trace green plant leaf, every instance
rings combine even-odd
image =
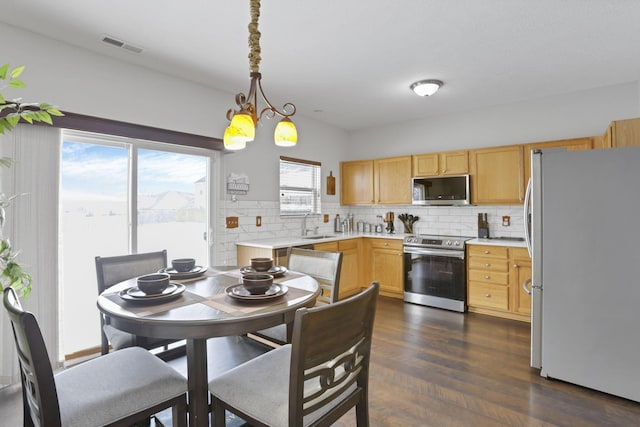
[[[30,124],[34,123],[33,122],[32,117],[32,112],[28,111],[21,113],[20,116],[21,118]]]
[[[13,163],[13,159],[8,157],[3,157],[1,158],[0,159],[0,166],[3,167],[11,167],[11,166]],[[0,133],[2,133],[2,129],[0,129]]]
[[[4,80],[6,79],[8,70],[9,70],[10,64],[5,64],[1,67],[0,68],[0,79]]]
[[[5,102],[6,104],[6,101],[4,97],[3,97],[1,93],[0,94],[0,103],[4,104]]]
[[[14,128],[18,123],[20,119],[20,117],[19,113],[12,113],[6,116],[6,120],[10,126],[10,128]]]
[[[50,125],[54,124],[53,123],[51,117],[48,112],[41,111],[40,114],[41,121],[42,121]]]
[[[61,117],[65,115],[62,112],[55,108],[48,108],[46,111],[51,115]]]
[[[20,76],[24,70],[25,67],[23,66],[19,66],[12,70],[10,73],[11,78],[14,79]]]
[[[22,88],[26,87],[26,84],[21,80],[17,79],[13,79],[8,82],[8,87],[13,88]]]

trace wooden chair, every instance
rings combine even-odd
[[[162,251],[109,257],[95,256],[98,290],[98,295],[110,287],[122,281],[143,275],[157,272],[161,269],[167,267],[167,250]],[[109,343],[114,350],[136,346],[151,350],[164,346],[164,351],[157,355],[166,360],[186,354],[186,347],[183,345],[169,350],[168,345],[178,341],[174,340],[138,336],[117,329],[111,325],[109,317],[100,313],[101,329],[101,351],[103,355],[109,353]]]
[[[186,400],[187,382],[185,378],[151,353],[139,347],[129,348],[93,359],[54,375],[36,317],[31,313],[23,311],[19,299],[11,287],[4,289],[3,302],[10,319],[17,349],[21,375],[24,421],[24,427],[60,427],[127,426],[147,420],[151,415],[167,408],[173,407],[173,426],[186,427]]]
[[[358,427],[368,426],[368,380],[372,333],[379,285],[374,281],[371,286],[359,294],[332,304],[308,309],[303,307],[296,312],[292,343],[278,348],[241,365],[216,378],[209,383],[215,427],[225,426],[225,410],[232,412],[254,426],[274,427],[297,426],[330,426],[355,405]]]
[[[329,252],[306,249],[294,248],[289,248],[287,255],[287,269],[307,274],[317,280],[322,290],[321,294],[317,299],[316,305],[335,303],[339,297],[339,292],[340,274],[342,262],[342,252]],[[269,342],[274,343],[276,347],[290,342],[292,329],[292,325],[287,325],[283,324],[274,327],[251,333]]]

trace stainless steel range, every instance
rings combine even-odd
[[[465,253],[465,241],[473,239],[470,237],[429,235],[408,236],[404,240],[404,300],[408,302],[462,312],[466,311],[466,276]]]

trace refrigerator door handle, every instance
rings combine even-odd
[[[524,202],[523,217],[524,231],[526,244],[528,252],[530,257],[532,257],[531,229],[529,225],[529,218],[531,203],[532,179],[530,178],[527,185]]]
[[[522,285],[524,291],[529,295],[533,294],[532,293],[531,284],[532,280],[533,279],[529,278],[525,280]]]

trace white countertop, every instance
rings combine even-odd
[[[467,241],[466,240],[466,244],[475,245],[485,245],[500,246],[515,247],[519,247],[526,248],[526,243],[524,240],[520,241],[508,240],[496,238],[493,239],[477,238]]]
[[[401,233],[394,234],[380,233],[357,233],[328,233],[321,238],[310,238],[311,236],[303,237],[299,236],[281,237],[277,237],[236,242],[236,246],[247,246],[271,249],[277,249],[295,246],[310,245],[327,242],[363,237],[392,239],[403,240],[407,234]]]

